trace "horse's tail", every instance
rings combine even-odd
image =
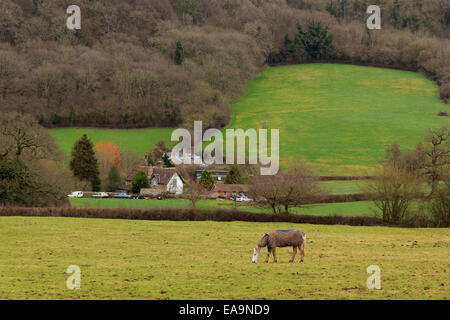
[[[303,257],[305,256],[305,249],[306,239],[306,235],[303,231],[301,234],[302,241],[301,242],[300,248],[302,256],[301,261],[303,261]]]

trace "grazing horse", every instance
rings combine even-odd
[[[300,251],[301,255],[300,262],[304,261],[305,252],[306,234],[298,228],[294,228],[286,230],[277,230],[271,231],[266,233],[259,242],[257,248],[254,248],[254,251],[252,260],[253,264],[257,262],[262,248],[268,246],[268,253],[265,262],[268,263],[270,255],[273,254],[273,261],[277,263],[276,250],[277,247],[282,247],[293,246],[293,253],[292,257],[289,262],[293,262],[295,258],[297,251],[297,247]]]

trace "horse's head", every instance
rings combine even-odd
[[[253,256],[252,258],[252,262],[255,263],[258,261],[260,255],[260,251],[261,249],[259,246],[258,248],[254,248]]]

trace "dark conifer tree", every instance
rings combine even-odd
[[[177,65],[181,65],[183,62],[184,56],[184,52],[183,47],[180,41],[179,40],[176,44],[175,56],[174,60]]]
[[[91,183],[92,189],[94,191],[100,191],[100,185],[101,185],[99,176],[98,161],[95,156],[95,152],[92,143],[85,133],[80,139],[76,141],[72,150],[72,154],[70,163],[70,167],[74,174],[74,176],[78,178],[82,181],[87,181]]]

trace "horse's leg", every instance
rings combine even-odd
[[[269,259],[272,252],[272,249],[268,249],[268,253],[265,261],[263,262],[268,263],[269,261]]]
[[[293,246],[293,254],[291,260],[288,262],[292,263],[294,261],[297,251],[297,246]]]
[[[305,251],[305,245],[303,242],[300,246],[300,254],[301,252],[300,262],[303,262],[304,261]]]
[[[273,255],[274,259],[273,262],[276,263],[277,261],[276,252],[276,248],[273,248]]]

